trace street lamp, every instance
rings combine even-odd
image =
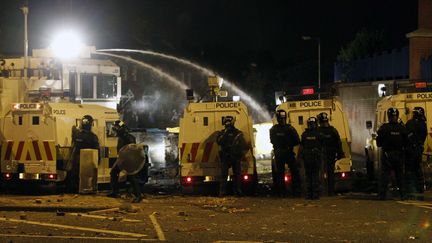
[[[319,37],[303,36],[302,35],[302,39],[306,41],[312,40],[316,40],[318,44],[318,91],[320,92],[321,90],[321,66],[320,61],[321,57],[320,44],[320,39]],[[319,92],[318,94],[318,98],[320,98],[320,94]]]
[[[67,30],[59,33],[55,36],[50,46],[50,48],[53,53],[55,57],[67,59],[70,58],[74,58],[78,57],[84,45],[79,35],[75,32],[71,30]]]

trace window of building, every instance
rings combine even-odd
[[[23,116],[19,116],[18,119],[18,123],[19,125],[23,125]]]
[[[89,74],[81,74],[81,79],[80,77],[81,83],[81,97],[84,98],[94,98],[93,95],[93,84],[94,80],[93,79],[93,75]]]
[[[97,78],[97,98],[107,99],[108,98],[113,98],[117,96],[117,87],[116,76],[110,75],[98,75]]]
[[[208,117],[203,117],[203,124],[204,126],[208,126]]]

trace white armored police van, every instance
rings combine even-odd
[[[349,190],[351,187],[350,180],[352,175],[351,142],[351,136],[348,124],[348,122],[341,103],[336,96],[325,94],[316,95],[313,89],[308,87],[302,90],[302,95],[290,95],[278,97],[281,103],[277,106],[276,110],[284,110],[287,114],[287,123],[291,124],[296,130],[300,136],[307,127],[307,121],[309,117],[317,117],[317,115],[323,112],[327,113],[329,116],[329,122],[339,133],[345,158],[337,160],[335,164],[335,190]],[[288,173],[285,177],[285,182],[289,184],[291,176]],[[298,145],[294,149],[298,158]],[[273,119],[273,124],[277,123],[276,116]]]
[[[425,110],[426,122],[428,134],[424,145],[423,158],[423,164],[422,164],[425,180],[425,185],[431,187],[432,177],[432,109],[432,93],[431,91],[432,83],[421,81],[415,82],[405,82],[395,83],[394,92],[395,94],[382,97],[377,103],[375,121],[374,125],[372,121],[367,121],[366,124],[367,129],[371,130],[371,137],[366,142],[365,151],[367,160],[366,163],[368,177],[375,180],[379,178],[381,151],[376,144],[376,133],[381,125],[388,122],[387,111],[389,108],[393,107],[399,110],[399,121],[405,124],[412,116],[414,107],[421,107]]]
[[[209,77],[209,85],[214,96],[212,101],[206,102],[192,102],[193,96],[189,95],[190,104],[188,103],[180,120],[179,129],[179,160],[181,168],[181,184],[183,192],[191,192],[198,191],[198,188],[204,186],[204,193],[211,189],[205,185],[216,184],[220,181],[221,173],[221,165],[219,155],[219,147],[216,140],[219,131],[224,129],[223,123],[224,117],[231,116],[235,118],[235,127],[241,131],[250,148],[244,155],[241,162],[242,178],[242,184],[243,188],[246,192],[254,190],[257,182],[256,165],[253,148],[254,148],[254,136],[252,120],[244,103],[240,102],[228,101],[221,102],[216,99],[223,92],[219,90],[222,81],[217,77]],[[232,179],[229,175],[228,181]],[[232,175],[231,169],[229,174]]]

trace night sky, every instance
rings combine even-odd
[[[95,45],[99,48],[132,48],[158,51],[187,58],[219,72],[233,80],[264,102],[269,103],[274,91],[294,86],[316,83],[317,71],[317,42],[301,40],[302,35],[320,37],[322,49],[322,82],[331,82],[333,78],[333,66],[339,49],[353,39],[356,33],[362,29],[384,31],[389,49],[401,47],[407,45],[405,34],[417,28],[417,0],[350,0],[314,1],[310,0],[292,1],[248,0],[244,1],[226,0],[101,0],[29,0],[30,13],[29,18],[29,34],[30,48],[42,48],[48,46],[51,36],[61,28],[73,28],[79,30],[85,37],[85,43]],[[9,0],[0,2],[0,54],[19,54],[22,50],[22,15],[18,8],[23,1]],[[251,76],[263,83],[266,93],[250,87],[245,83]]]

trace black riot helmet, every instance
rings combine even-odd
[[[421,119],[426,120],[425,117],[425,112],[423,108],[421,107],[415,107],[413,110],[413,118],[417,119]]]
[[[92,116],[88,115],[86,115],[82,117],[81,123],[82,129],[89,131],[90,131],[93,123],[93,119]]]
[[[307,126],[309,129],[313,129],[317,128],[317,118],[313,117],[310,117],[307,121]]]
[[[277,110],[276,117],[279,124],[286,124],[287,116],[287,115],[286,111],[282,110]]]
[[[123,121],[119,120],[118,120],[114,122],[113,128],[112,128],[114,132],[115,132],[117,136],[124,136],[127,132],[128,134],[129,130],[125,123]]]
[[[390,122],[397,122],[399,117],[399,113],[398,109],[392,107],[387,110],[387,115],[389,123]]]
[[[226,116],[225,118],[224,116],[222,123],[223,121],[223,125],[226,127],[224,128],[229,128],[234,126],[235,120],[233,116]]]
[[[317,118],[320,125],[321,126],[327,126],[329,121],[329,118],[327,113],[325,112],[321,112],[323,113],[318,114]]]

